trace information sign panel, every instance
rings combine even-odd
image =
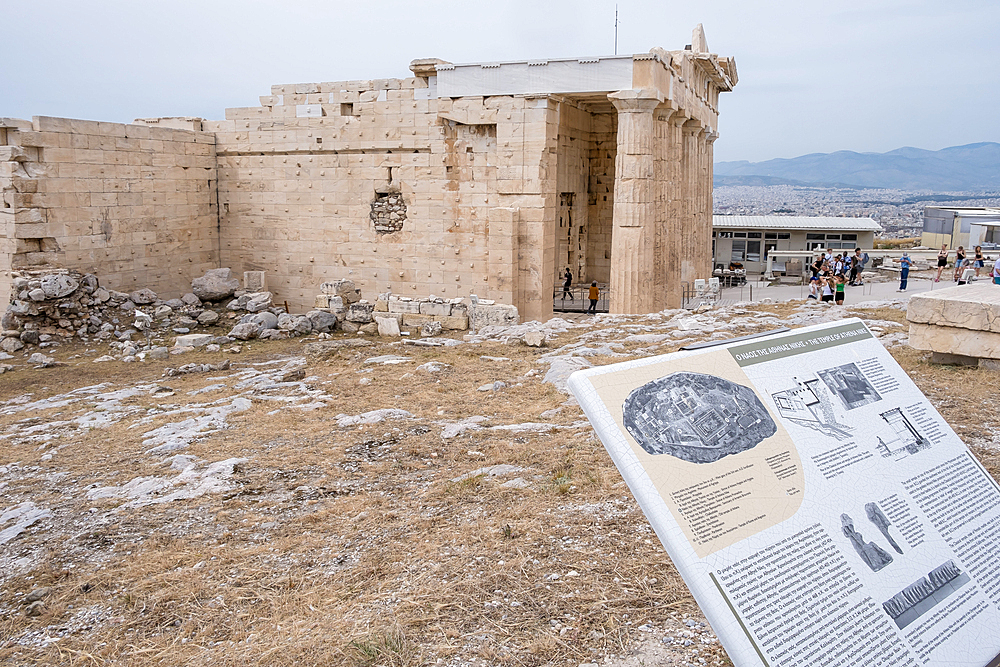
[[[579,371],[570,378],[570,387],[735,664],[778,666],[794,665],[845,666],[1000,665],[1000,488],[860,319],[851,319],[766,337]]]

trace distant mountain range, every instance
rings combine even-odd
[[[883,188],[940,192],[969,191],[1000,191],[1000,143],[983,142],[933,151],[906,147],[883,153],[860,153],[849,151],[810,154],[788,159],[775,159],[754,163],[746,161],[720,162],[715,164],[715,185],[818,185],[863,188]]]

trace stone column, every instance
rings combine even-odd
[[[695,279],[703,276],[698,276],[697,245],[696,239],[699,222],[699,210],[702,203],[699,198],[700,164],[698,138],[702,131],[702,123],[695,119],[690,119],[682,125],[683,135],[683,155],[682,164],[683,174],[682,181],[684,190],[683,195],[684,209],[680,239],[681,264],[680,271],[680,280],[693,285]]]
[[[705,254],[705,260],[701,263],[706,277],[711,277],[713,268],[712,259],[712,240],[714,205],[713,195],[714,183],[714,143],[720,136],[716,130],[706,134],[705,151],[706,174],[705,174],[706,192],[705,196],[707,216],[704,227],[704,238],[702,242]],[[762,241],[762,253],[763,251],[763,239]]]
[[[649,89],[619,91],[608,96],[618,111],[617,147],[615,177],[611,263],[611,290],[610,313],[629,314],[654,312],[653,277],[655,249],[655,175],[653,149],[654,121],[653,112],[662,100],[657,91]]]
[[[683,255],[682,237],[686,223],[685,182],[683,143],[683,126],[690,119],[684,110],[676,109],[667,121],[667,151],[669,168],[668,173],[668,183],[669,199],[665,229],[666,251],[663,259],[667,285],[664,308],[680,308],[682,303],[681,266]]]

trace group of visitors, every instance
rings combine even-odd
[[[965,284],[980,277],[981,271],[985,268],[987,259],[983,253],[982,247],[977,245],[973,251],[973,257],[969,258],[964,246],[959,246],[955,254],[953,281],[959,284]],[[906,291],[909,270],[913,263],[908,254],[904,250],[900,263],[901,268],[899,293]],[[937,273],[934,280],[939,283],[949,260],[949,252],[947,244],[942,244],[941,248],[937,255]],[[1000,285],[1000,256],[994,263],[989,275],[995,284]]]
[[[860,248],[855,248],[854,254],[846,253],[834,255],[832,249],[827,248],[826,252],[817,257],[810,267],[811,274],[808,298],[823,302],[832,302],[839,306],[845,302],[846,286],[859,286],[863,284],[861,276],[869,259],[868,253],[862,252]]]
[[[974,268],[976,278],[980,277],[980,272],[985,266],[985,258],[981,246],[976,245],[974,249],[974,255],[972,259],[968,258],[967,253],[964,246],[959,246],[956,253],[954,268],[953,282],[959,282],[962,278],[964,273],[963,269]],[[937,254],[937,274],[935,278],[935,282],[939,282],[944,269],[947,265],[949,253],[947,244],[942,244],[941,250]],[[995,266],[991,276],[997,272]]]

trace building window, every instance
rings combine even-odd
[[[761,236],[761,232],[748,232],[747,237],[753,239],[760,239],[762,235]]]
[[[778,233],[777,235],[777,239],[782,240],[789,240],[790,238],[790,233]]]
[[[751,240],[747,242],[746,253],[746,261],[751,262],[760,262],[761,258],[761,241],[757,240]]]
[[[734,240],[732,242],[731,261],[738,262],[743,262],[746,248],[746,240]]]
[[[734,232],[733,235],[736,238],[745,238],[747,237],[747,233],[745,232]]]

